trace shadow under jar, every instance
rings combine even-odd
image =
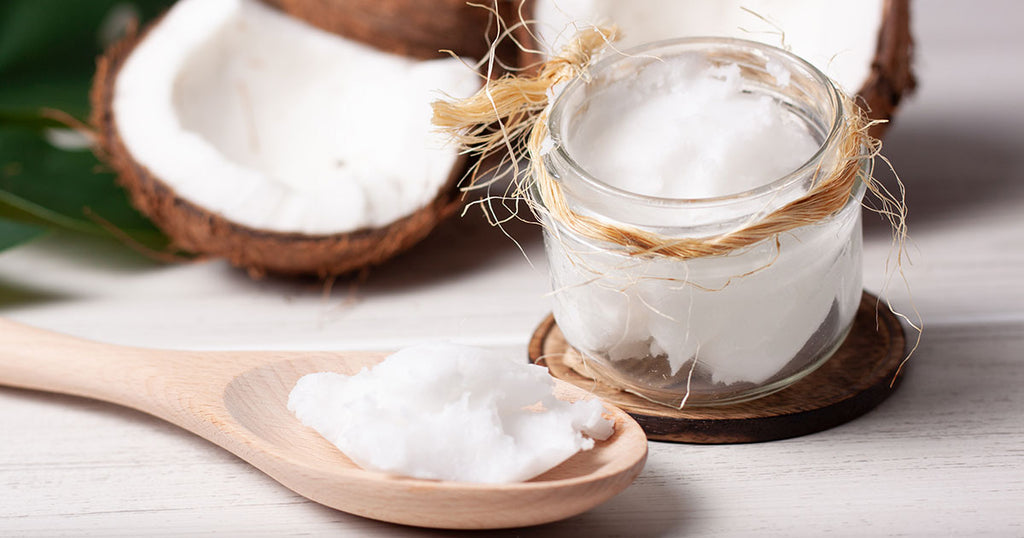
[[[578,79],[563,89],[549,111],[543,161],[548,173],[558,182],[570,210],[605,223],[652,231],[669,238],[709,238],[747,226],[808,193],[823,171],[834,169],[839,159],[845,120],[843,98],[827,77],[803,60],[781,49],[739,39],[693,38],[649,44],[597,62],[586,79]],[[575,232],[547,211],[536,190],[532,193],[545,226],[545,242],[554,293],[554,316],[567,341],[584,356],[583,374],[667,406],[728,404],[758,398],[789,386],[825,362],[844,340],[852,324],[862,293],[861,201],[866,185],[858,179],[846,204],[838,212],[725,255],[685,258],[633,253],[615,243],[592,239]],[[624,162],[633,157],[628,143],[596,149],[592,126],[595,115],[611,114],[611,127],[654,99],[688,99],[663,76],[676,63],[707,66],[713,76],[737,86],[740,93],[770,105],[811,137],[810,152],[792,167],[742,191],[685,198],[650,194],[646,188],[630,189],[632,179],[601,177],[599,160],[621,149]],[[863,149],[859,178],[871,176],[871,160]],[[648,121],[672,121],[648,112]],[[708,144],[722,133],[708,133]],[[752,158],[737,152],[734,159]],[[635,95],[641,90],[659,95]]]

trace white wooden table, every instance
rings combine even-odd
[[[902,387],[882,406],[859,420],[826,432],[781,442],[728,446],[693,446],[652,443],[648,466],[633,486],[602,507],[562,523],[489,536],[876,535],[1024,536],[1024,90],[1022,9],[1016,1],[917,2],[919,93],[906,104],[885,145],[910,192],[913,267],[908,269],[913,298],[926,323],[925,337]],[[101,341],[156,347],[206,349],[300,349],[391,348],[438,337],[502,348],[522,356],[533,328],[549,310],[545,264],[537,231],[525,225],[512,228],[536,267],[531,267],[501,234],[470,218],[451,224],[397,262],[374,271],[365,284],[338,283],[328,298],[316,283],[267,280],[256,282],[220,263],[160,267],[108,243],[58,236],[0,255],[0,316]],[[103,403],[0,388],[0,536],[120,536],[210,534],[228,535],[434,536],[447,533],[394,526],[347,515],[308,502],[213,445],[145,415]],[[865,285],[875,292],[883,285],[889,243],[884,226],[873,220],[866,229]],[[908,310],[911,302],[897,284],[891,291],[898,309]]]

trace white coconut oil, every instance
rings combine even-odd
[[[711,237],[744,227],[806,194],[837,157],[832,135],[843,113],[836,92],[826,77],[806,63],[778,49],[739,40],[680,40],[628,52],[594,67],[591,78],[567,86],[551,109],[545,166],[556,177],[574,211],[606,222],[642,228],[672,237]],[[726,255],[683,259],[652,255],[630,255],[622,247],[580,236],[547,216],[545,237],[554,290],[554,315],[566,339],[586,357],[590,374],[600,379],[667,405],[737,402],[779,390],[815,369],[841,344],[852,322],[861,294],[861,227],[859,201],[864,189],[859,183],[844,209],[811,225],[799,227]]]
[[[352,376],[329,372],[309,374],[300,379],[290,394],[288,406],[305,425],[312,427],[364,469],[420,478],[485,483],[503,483],[528,480],[560,464],[578,451],[592,449],[596,440],[606,440],[613,432],[613,424],[599,399],[566,402],[553,396],[554,381],[543,367],[516,361],[489,350],[447,343],[433,343],[403,349],[371,368]]]

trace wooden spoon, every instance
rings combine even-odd
[[[153,350],[96,343],[0,320],[0,385],[68,394],[106,401],[143,411],[186,429],[230,451],[295,492],[314,501],[339,510],[382,521],[435,528],[480,529],[515,527],[551,522],[586,511],[625,489],[641,471],[647,456],[646,437],[636,422],[619,409],[607,407],[615,422],[615,434],[589,451],[579,453],[550,471],[528,482],[494,485],[412,479],[361,469],[314,431],[302,425],[286,408],[287,397],[297,379],[308,373],[328,370],[350,375],[383,359],[388,354],[375,352],[215,352]],[[571,400],[586,396],[585,392],[557,379],[557,397]]]

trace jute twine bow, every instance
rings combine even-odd
[[[584,237],[620,246],[626,254],[637,256],[656,256],[678,259],[725,255],[802,226],[813,224],[841,209],[849,201],[852,190],[860,179],[882,204],[877,210],[889,219],[901,239],[905,233],[903,202],[884,190],[869,174],[862,174],[864,159],[871,159],[879,152],[880,143],[866,134],[871,123],[849,97],[843,96],[844,122],[838,135],[838,157],[830,169],[815,169],[811,188],[802,196],[758,220],[726,233],[705,237],[672,237],[620,223],[609,222],[577,213],[569,207],[560,183],[546,170],[541,146],[548,135],[547,122],[552,87],[579,78],[586,78],[594,59],[619,36],[616,27],[592,27],[579,32],[561,52],[543,64],[535,75],[507,75],[489,82],[473,96],[459,100],[444,100],[433,103],[433,123],[456,141],[464,152],[478,156],[477,166],[489,156],[507,152],[507,159],[516,164],[524,156],[528,158],[530,174],[513,178],[517,195],[530,199],[528,194],[535,186],[541,207],[535,207],[569,230]],[[480,170],[476,167],[469,178],[473,184]]]

